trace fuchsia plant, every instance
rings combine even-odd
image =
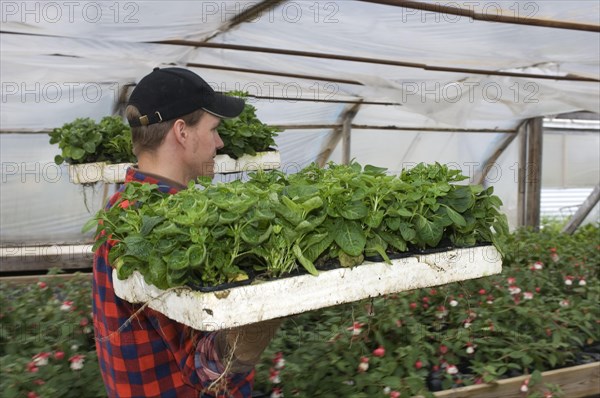
[[[506,244],[503,274],[481,279],[389,296],[323,310],[294,317],[275,340],[272,349],[283,352],[289,365],[280,375],[278,387],[286,396],[359,397],[396,396],[409,397],[415,395],[431,396],[432,392],[440,389],[491,382],[497,379],[529,374],[526,383],[517,387],[515,393],[527,397],[561,397],[558,387],[542,385],[539,378],[540,371],[592,361],[595,356],[587,351],[600,343],[600,332],[598,328],[600,289],[598,270],[600,263],[600,249],[597,244],[598,227],[589,226],[572,236],[546,231],[538,234],[524,231],[513,234]],[[259,367],[258,383],[264,379]]]

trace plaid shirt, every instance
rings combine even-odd
[[[109,397],[169,397],[178,398],[195,397],[207,398],[215,396],[202,392],[223,373],[224,369],[216,351],[214,341],[216,333],[195,331],[149,308],[140,311],[140,305],[133,305],[115,296],[112,279],[112,269],[108,260],[108,254],[114,242],[109,241],[97,249],[94,256],[93,311],[96,346],[101,372]],[[227,375],[227,388],[218,392],[211,391],[216,397],[239,398],[251,397],[254,375],[253,370],[248,373]],[[128,168],[126,182],[136,181],[157,184],[162,192],[173,194],[178,191],[177,187],[142,173],[133,168]],[[120,197],[121,188],[109,201],[107,208],[113,206]]]

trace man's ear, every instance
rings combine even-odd
[[[186,128],[186,123],[181,119],[177,119],[174,123],[174,124],[171,130],[179,144],[184,145],[186,144],[188,138],[188,132]]]

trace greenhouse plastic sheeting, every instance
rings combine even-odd
[[[471,177],[509,134],[527,118],[580,110],[599,111],[600,102],[600,36],[598,32],[479,21],[453,15],[357,1],[285,1],[264,9],[252,18],[232,25],[235,17],[260,2],[223,1],[49,2],[1,2],[0,65],[2,104],[0,115],[2,178],[0,234],[1,242],[59,242],[86,240],[78,230],[90,214],[84,204],[80,187],[70,184],[63,165],[59,182],[33,181],[36,164],[49,165],[59,150],[48,143],[47,131],[84,115],[97,120],[118,110],[118,98],[155,66],[188,66],[221,91],[243,89],[257,97],[284,97],[279,99],[251,99],[263,121],[272,125],[294,126],[276,138],[288,173],[311,162],[321,154],[335,129],[322,126],[340,124],[345,111],[362,100],[353,123],[368,128],[352,130],[351,157],[360,162],[382,165],[397,173],[403,165],[427,160],[457,165]],[[600,22],[600,4],[596,1],[512,1],[422,2],[474,9],[477,13],[516,16],[524,23],[548,20],[598,26]],[[514,141],[497,161],[503,176],[496,181],[491,174],[485,184],[494,185],[503,200],[512,225],[516,222],[516,184],[510,168],[518,161],[518,140]],[[402,62],[404,66],[329,58],[158,43],[167,40],[187,40],[201,43],[249,46]],[[587,160],[571,163],[560,186],[585,187],[598,182]],[[467,70],[482,70],[597,79],[593,81],[566,81],[472,73]],[[94,209],[100,208],[104,189],[101,185],[89,197]],[[470,129],[472,133],[416,131],[420,129]],[[590,145],[576,140],[565,145],[567,156],[578,151],[569,145]],[[330,159],[341,161],[339,144]],[[389,130],[373,129],[368,126],[389,126]],[[595,159],[593,152],[584,159]]]

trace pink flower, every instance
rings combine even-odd
[[[441,345],[439,348],[440,353],[443,355],[447,353],[448,351],[448,347],[444,345]]]
[[[560,301],[559,304],[562,307],[568,307],[570,304],[569,300],[565,299],[564,299]]]
[[[283,395],[283,390],[279,387],[274,387],[270,396],[270,398],[281,398],[285,395]]]
[[[585,286],[587,284],[585,279],[581,278],[583,279],[580,279],[578,283],[580,287],[581,286]]]
[[[485,289],[480,289],[478,293],[481,295],[485,295],[487,293]]]
[[[373,351],[373,355],[377,357],[383,357],[385,354],[385,348],[381,346],[379,347]]]
[[[512,277],[508,277],[507,279],[507,283],[510,285],[514,285],[516,282],[516,278]]]
[[[73,301],[68,301],[68,300],[63,302],[60,308],[60,310],[65,311],[71,311],[73,308]]]
[[[131,204],[129,200],[124,200],[118,205],[123,209],[127,209]]]
[[[524,393],[528,392],[528,387],[529,379],[525,379],[527,380],[524,380],[520,388],[520,392]]]
[[[437,309],[436,317],[439,319],[442,319],[448,315],[448,313],[447,309],[443,306],[438,306]]]
[[[277,369],[279,370],[284,368],[285,366],[285,360],[283,357],[283,353],[281,352],[277,352],[273,360],[274,365],[275,369]]]
[[[420,360],[418,360],[416,361],[414,366],[417,370],[422,368],[423,366],[423,362]]]
[[[39,281],[37,284],[38,287],[43,290],[47,288],[47,283],[42,281]]]
[[[533,268],[535,270],[542,270],[543,268],[543,263],[539,261],[538,261],[534,263]]]
[[[65,355],[64,352],[60,351],[56,351],[54,354],[54,358],[58,360],[62,360],[63,359]]]
[[[409,305],[409,307],[412,311],[413,310],[417,308],[417,304],[415,302],[411,302]]]
[[[83,368],[84,364],[85,357],[81,354],[77,354],[73,356],[68,360],[71,362],[70,368],[74,371],[80,370]]]
[[[365,372],[368,370],[369,366],[369,359],[370,358],[362,356],[364,357],[361,357],[360,362],[358,366],[358,371],[361,372]]]
[[[44,366],[48,364],[48,359],[50,355],[51,354],[44,352],[34,355],[33,358],[33,363],[37,366]]]
[[[458,373],[459,372],[457,367],[454,365],[450,365],[446,368],[446,372],[451,375],[454,375]]]
[[[552,261],[554,262],[558,262],[560,258],[558,254],[556,253],[552,253],[551,256]]]
[[[26,365],[27,371],[33,373],[38,372],[39,369],[33,361],[31,362],[30,362]]]
[[[526,300],[530,300],[533,299],[534,296],[532,292],[524,292],[523,294],[523,298]]]
[[[282,382],[281,381],[279,374],[281,373],[277,370],[273,369],[271,369],[269,378],[270,382],[274,384],[278,384]]]
[[[544,393],[544,398],[553,398],[553,393],[549,391],[548,391]]]
[[[401,395],[401,393],[397,391],[396,392],[395,390],[390,392],[390,398],[399,398]]]
[[[352,335],[354,336],[358,336],[362,332],[362,328],[364,325],[363,323],[355,322],[354,322],[352,326],[351,326],[346,329],[352,331]]]
[[[30,391],[27,395],[27,398],[39,398],[39,394],[38,396],[35,392]]]
[[[509,294],[514,295],[518,294],[522,291],[521,290],[518,286],[514,285],[510,286],[509,285],[508,291],[509,289]]]
[[[85,317],[80,320],[80,326],[84,327],[88,325],[89,323],[88,319]]]
[[[40,385],[40,386],[45,384],[45,381],[42,379],[37,379],[33,381],[34,384],[39,385]]]

